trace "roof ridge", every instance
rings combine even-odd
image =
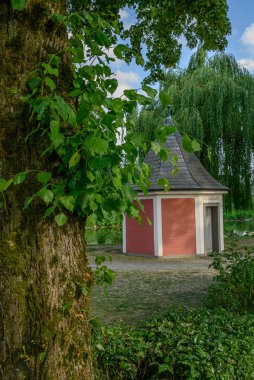
[[[190,175],[190,176],[199,187],[200,185],[197,181],[193,176],[191,172],[188,164],[185,159],[185,154],[184,156],[185,150],[183,153],[182,142],[182,136],[180,132],[178,130],[175,134],[176,138],[180,148],[183,159],[186,165],[188,171]],[[178,140],[178,135],[180,135],[181,141]],[[189,154],[191,153],[185,152]]]

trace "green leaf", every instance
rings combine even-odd
[[[199,152],[201,149],[200,145],[195,139],[191,141],[193,142],[191,144],[192,146],[192,150],[195,152]]]
[[[8,181],[2,178],[0,180],[0,192],[4,191],[7,183]]]
[[[31,89],[33,90],[39,86],[41,82],[41,79],[37,77],[32,78],[31,80],[29,80],[28,84]]]
[[[44,361],[46,357],[46,352],[41,352],[38,357],[38,358],[40,362],[44,362]]]
[[[2,201],[0,201],[0,209],[4,206],[4,202]]]
[[[109,167],[111,163],[111,159],[108,157],[99,157],[97,156],[89,160],[88,164],[90,168],[96,170],[100,170],[106,167]]]
[[[134,196],[135,194],[133,190],[127,185],[123,185],[121,191],[123,195],[124,199],[130,202],[133,202]]]
[[[104,83],[107,90],[112,94],[114,93],[118,86],[118,81],[115,79],[106,79]]]
[[[25,199],[27,200],[25,200],[23,208],[26,209],[30,204],[33,200],[34,197],[32,196],[27,198]]]
[[[163,187],[164,189],[164,191],[169,191],[170,187],[168,181],[165,177],[161,177],[163,178],[160,178],[157,182],[158,185]]]
[[[140,55],[138,55],[140,54],[136,55],[136,64],[142,66],[144,66],[145,60],[144,62],[144,58]]]
[[[69,195],[70,196],[65,196],[60,198],[60,202],[67,210],[72,211],[74,210],[75,202],[75,198],[73,196]]]
[[[171,104],[171,97],[164,91],[160,91],[159,95],[159,99],[162,105],[167,106]]]
[[[72,156],[69,161],[69,168],[71,168],[78,164],[80,160],[81,156],[80,156],[79,152],[75,152]]]
[[[13,183],[13,179],[8,180],[8,181],[2,178],[0,180],[0,192],[2,192],[8,189],[11,184]]]
[[[45,218],[50,216],[54,211],[55,210],[55,206],[53,206],[48,208],[47,208],[44,214],[44,216]]]
[[[52,92],[56,89],[56,87],[55,83],[51,78],[47,77],[45,78],[45,82]]]
[[[114,51],[115,56],[119,59],[122,59],[123,57],[123,53],[131,50],[130,49],[128,46],[127,46],[123,44],[120,44],[116,46],[113,51]]]
[[[211,162],[212,160],[211,154],[211,150],[209,146],[207,149],[207,153],[209,161]]]
[[[55,13],[55,14],[52,15],[51,18],[54,22],[61,24],[63,24],[64,23],[66,18],[62,15],[60,14]]]
[[[124,90],[124,94],[128,99],[133,100],[137,100],[138,96],[137,91],[135,90]]]
[[[69,112],[68,118],[70,125],[74,128],[76,128],[77,124],[76,115],[72,109],[70,107]]]
[[[166,149],[162,148],[159,153],[159,155],[162,161],[166,162],[168,159],[168,157],[169,153]]]
[[[55,75],[53,76],[58,76],[58,72],[59,73],[57,68],[53,67],[49,64],[44,63],[41,65],[45,68],[44,73],[46,74]]]
[[[14,181],[13,182],[15,186],[20,184],[24,182],[27,176],[27,173],[25,172],[21,172],[15,175],[17,176],[14,177]]]
[[[38,194],[39,197],[47,204],[51,203],[52,202],[54,198],[54,194],[51,190],[47,189],[42,189]]]
[[[55,216],[55,220],[56,224],[60,227],[64,225],[67,221],[68,220],[67,216],[63,213],[61,213]]]
[[[152,141],[151,144],[152,149],[157,156],[160,152],[161,148],[161,146],[157,143]]]
[[[88,137],[85,142],[84,145],[89,151],[93,153],[98,153],[96,154],[101,155],[105,154],[108,148],[108,142],[105,140],[101,138],[94,136],[90,136],[92,137]]]
[[[182,145],[184,150],[189,153],[192,152],[192,140],[186,135],[184,135],[182,141]]]
[[[49,172],[41,172],[37,174],[37,179],[40,183],[45,184],[49,181],[51,177],[51,173]]]
[[[110,40],[106,34],[104,32],[100,31],[96,31],[94,34],[94,38],[97,43],[102,46],[106,46],[104,47],[109,48],[111,44]]]
[[[13,10],[16,10],[21,11],[25,8],[26,4],[26,0],[11,0],[11,2]]]
[[[147,85],[143,85],[142,88],[143,91],[147,93],[147,95],[154,99],[155,98],[157,94],[157,90],[154,89]]]
[[[50,123],[50,132],[51,130],[50,137],[51,141],[54,141],[56,138],[59,132],[59,126],[60,128],[59,121],[57,120],[51,120]]]
[[[52,65],[59,66],[61,62],[61,58],[55,54],[51,54],[53,55],[49,55],[50,58],[50,62]],[[64,17],[65,16],[60,15],[60,16]]]
[[[65,139],[64,134],[63,134],[59,132],[57,134],[57,128],[59,127],[55,126],[53,130],[52,128],[50,135],[49,133],[50,140],[51,140],[55,147],[56,148],[60,145],[62,145],[64,143]]]

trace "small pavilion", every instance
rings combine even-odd
[[[123,223],[123,253],[134,255],[161,257],[179,257],[201,255],[205,255],[213,251],[224,251],[223,212],[223,194],[228,193],[228,188],[221,184],[211,176],[203,166],[194,153],[187,153],[182,146],[182,135],[178,132],[169,136],[165,144],[172,154],[178,157],[177,167],[179,171],[176,175],[172,176],[173,167],[170,154],[166,163],[150,149],[144,161],[151,167],[151,186],[146,196],[141,192],[137,194],[144,207],[144,212],[141,212],[142,220],[141,226],[137,221],[125,215]],[[165,192],[162,186],[158,185],[158,181],[162,176],[169,180],[170,190]],[[153,222],[148,224],[147,217]]]

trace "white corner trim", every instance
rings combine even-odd
[[[159,196],[155,196],[154,201],[154,236],[155,252],[155,256],[161,257],[162,255],[163,257],[162,235],[162,223],[161,204],[161,197]]]
[[[220,251],[224,251],[224,230],[223,213],[223,198],[221,195],[221,199],[219,208],[220,222],[219,220],[220,232]]]
[[[158,226],[158,256],[163,256],[163,249],[162,232],[162,213],[161,202],[161,198],[162,197],[158,196],[157,200],[157,204]]]
[[[154,242],[154,255],[157,256],[158,256],[158,223],[157,206],[157,196],[154,196],[152,200],[153,202],[153,224]]]
[[[126,253],[126,216],[124,213],[123,218],[122,230],[123,246],[123,253]]]
[[[204,227],[203,224],[203,219],[201,213],[201,208],[200,197],[196,197],[195,200],[195,219],[196,237],[196,253],[197,255],[201,255],[205,252],[202,251],[202,236]]]

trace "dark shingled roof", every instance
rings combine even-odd
[[[206,190],[215,191],[228,191],[227,187],[221,184],[210,175],[203,166],[194,153],[187,153],[182,146],[182,138],[181,133],[177,132],[169,136],[165,144],[165,148],[168,148],[172,154],[178,157],[177,167],[180,171],[174,176],[171,174],[174,168],[171,159],[172,155],[171,154],[166,162],[162,161],[159,156],[154,153],[152,149],[150,149],[144,161],[146,163],[150,165],[151,171],[151,178],[150,180],[152,184],[149,190],[152,191],[164,190],[163,186],[158,185],[157,182],[161,177],[167,178],[170,186],[170,190],[191,190],[202,191]]]

